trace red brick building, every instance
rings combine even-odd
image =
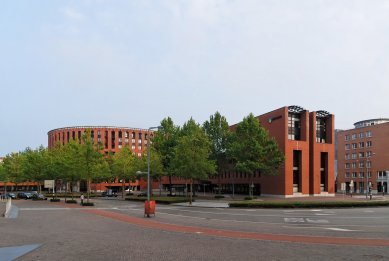
[[[91,136],[96,144],[100,143],[102,147],[102,152],[106,154],[109,152],[115,153],[119,151],[125,146],[129,146],[131,150],[136,156],[140,157],[147,146],[149,131],[144,129],[121,127],[93,126],[78,126],[74,127],[67,127],[55,129],[48,132],[48,148],[52,149],[57,142],[64,144],[75,138],[80,140],[83,134],[87,129],[91,129]],[[101,183],[92,185],[92,189],[98,191],[104,191],[108,189],[113,189],[113,191],[118,191],[122,186],[122,182],[119,180],[113,183]],[[146,186],[146,182],[142,181],[130,182],[125,182],[125,187],[138,188]],[[149,135],[152,135],[151,130]]]
[[[277,176],[265,176],[258,172],[254,173],[252,183],[254,194],[261,195],[267,195],[283,197],[312,196],[334,196],[334,116],[325,111],[310,112],[298,106],[290,106],[281,108],[257,117],[263,127],[268,130],[270,136],[274,137],[285,156],[285,162]],[[222,186],[217,188],[226,193],[248,194],[251,178],[247,173],[237,172],[232,169],[224,171],[217,176],[205,181],[199,181],[197,189],[201,191],[206,190],[210,191],[219,185]],[[173,179],[173,185],[185,184],[185,180]],[[162,182],[166,188],[169,182],[165,178]]]
[[[389,181],[389,119],[371,119],[358,122],[354,124],[355,128],[337,132],[337,191],[342,192],[342,182],[347,192],[359,193],[366,194],[369,190],[369,184],[372,193],[383,192],[388,193],[387,185]]]

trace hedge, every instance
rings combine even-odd
[[[152,197],[151,200],[155,200],[157,202],[155,203],[165,204],[169,204],[180,203],[189,202],[189,198],[181,197]],[[126,200],[133,201],[141,201],[143,202],[147,200],[147,197],[127,197]],[[195,201],[193,198],[192,201]]]
[[[255,201],[244,201],[240,202],[233,202],[229,203],[229,207],[234,208],[339,208],[362,207],[370,207],[389,206],[389,201],[319,201],[311,202],[307,201],[301,202],[297,201],[291,202],[285,202],[265,201],[261,202]]]

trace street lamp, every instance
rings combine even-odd
[[[160,129],[161,127],[162,126],[158,126],[156,127],[150,127],[148,130],[147,148],[147,154],[148,158],[147,161],[148,165],[147,174],[147,200],[150,201],[150,190],[151,186],[150,181],[150,131],[154,129]]]
[[[370,158],[376,154],[374,153],[372,153],[371,156],[367,156],[366,154],[365,166],[366,164],[365,168],[366,166],[366,199],[368,199],[369,195],[369,189],[370,185],[369,187],[368,176],[369,176],[368,173],[368,167],[367,162],[369,157]]]

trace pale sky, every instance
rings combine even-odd
[[[42,144],[47,147],[47,132],[52,129],[71,126],[94,125],[146,128],[157,125],[165,117],[170,116],[179,126],[191,117],[202,123],[218,110],[226,117],[230,124],[237,123],[250,113],[257,115],[288,105],[299,105],[310,111],[325,110],[335,115],[336,128],[351,129],[354,122],[371,118],[389,118],[389,1],[321,0],[216,0],[151,1],[87,0],[61,1],[45,0],[1,0],[0,5],[0,109],[1,113],[0,138],[0,156]]]

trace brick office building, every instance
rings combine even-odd
[[[102,147],[102,151],[105,155],[111,152],[115,153],[119,151],[125,146],[129,146],[132,152],[138,157],[142,156],[143,151],[147,148],[148,136],[148,130],[135,128],[121,127],[93,126],[79,126],[75,127],[67,127],[55,129],[48,132],[48,148],[50,149],[54,147],[57,142],[64,144],[68,143],[70,140],[75,139],[81,140],[82,135],[87,129],[91,129],[91,135],[96,145],[99,143]],[[113,183],[101,183],[92,185],[94,191],[103,191],[109,188],[115,191],[122,187],[122,183],[118,180]],[[136,188],[145,187],[146,183],[142,180],[125,184],[126,187],[134,187]],[[152,135],[151,130],[149,135]],[[84,189],[81,185],[81,189]]]
[[[344,130],[337,133],[338,168],[337,185],[337,191],[341,192],[341,184],[344,183],[347,192],[360,193],[366,193],[369,189],[369,183],[373,193],[388,191],[387,186],[389,179],[389,119],[371,119],[358,122],[354,124],[355,129]]]
[[[334,196],[334,116],[324,111],[310,112],[298,106],[291,106],[281,108],[257,117],[263,127],[268,130],[270,136],[275,138],[280,149],[285,154],[285,163],[281,168],[278,176],[266,176],[262,175],[258,172],[254,173],[252,181],[248,173],[237,172],[232,169],[226,170],[218,175],[207,180],[198,182],[198,190],[210,190],[220,185],[219,189],[226,193],[231,193],[248,194],[250,181],[254,189],[254,194],[287,197],[307,196],[311,195],[316,196]],[[185,184],[185,180],[181,179],[173,179],[173,185]],[[168,179],[163,179],[164,186],[168,187]]]

